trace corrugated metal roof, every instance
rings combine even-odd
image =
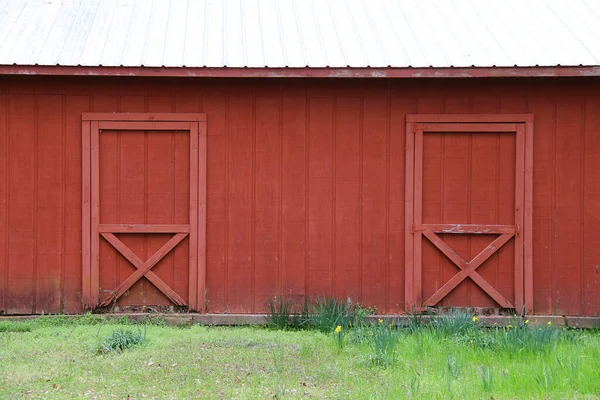
[[[427,67],[600,66],[600,0],[256,0],[0,0],[0,65],[19,65],[191,67],[314,67],[365,67],[380,68]]]

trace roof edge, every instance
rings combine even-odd
[[[588,66],[520,67],[494,67],[394,68],[283,68],[230,68],[226,67],[216,68],[203,67],[199,68],[185,67],[114,67],[92,66],[44,66],[0,65],[0,75],[30,75],[53,76],[111,76],[134,77],[191,77],[250,78],[478,78],[501,77],[583,77],[600,76],[600,66]]]

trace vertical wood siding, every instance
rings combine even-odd
[[[132,112],[205,112],[208,119],[207,246],[207,296],[209,312],[261,312],[271,296],[282,295],[300,301],[306,296],[330,295],[357,300],[382,312],[400,312],[404,307],[404,196],[405,114],[410,113],[534,113],[534,306],[537,313],[595,315],[600,308],[600,84],[594,79],[480,81],[476,80],[190,80],[12,77],[0,79],[0,313],[12,314],[81,312],[81,113],[85,111]],[[485,164],[485,171],[501,179],[498,160],[471,160]],[[481,293],[467,287],[453,296],[482,300]],[[489,266],[489,282],[495,282],[496,264]],[[490,214],[501,212],[498,203],[491,203]],[[453,162],[445,156],[439,163]]]

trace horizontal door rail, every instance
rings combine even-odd
[[[482,132],[505,133],[516,133],[518,124],[477,124],[455,123],[424,123],[422,124],[415,124],[415,131],[421,130],[425,133],[430,132],[440,132],[444,133],[455,132],[462,132],[473,133]]]
[[[144,122],[128,122],[106,121],[98,122],[98,128],[100,131],[105,130],[115,130],[119,131],[132,130],[176,130],[189,131],[191,128],[191,122],[156,122],[152,121]]]
[[[430,231],[436,233],[463,234],[503,234],[507,233],[514,234],[518,233],[518,225],[498,225],[476,224],[419,224],[417,225],[413,225],[413,232],[424,231]]]
[[[190,233],[190,226],[187,224],[99,224],[99,233]]]

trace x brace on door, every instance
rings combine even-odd
[[[170,300],[177,306],[187,306],[189,310],[203,311],[205,298],[206,204],[206,115],[193,113],[82,113],[82,300],[84,308],[94,309],[100,305],[105,306],[117,300],[142,278],[146,278]],[[123,132],[140,131],[188,131],[190,136],[189,153],[189,182],[190,187],[189,208],[189,219],[183,224],[110,224],[101,222],[100,209],[100,134],[104,131],[118,131]],[[109,243],[135,267],[136,271],[114,289],[109,296],[100,299],[100,243],[101,237]],[[188,286],[187,295],[180,295],[155,274],[151,269],[187,237],[189,242],[187,262]],[[161,248],[144,262],[117,237],[117,234],[140,234],[169,233],[174,235]]]
[[[451,261],[461,270],[424,302],[424,306],[434,306],[446,296],[463,281],[468,277],[472,280],[501,306],[504,308],[514,308],[514,305],[499,292],[480,275],[475,270],[480,266],[514,236],[518,234],[517,227],[510,225],[465,225],[443,224],[425,224],[414,227],[414,231],[421,231],[423,235]],[[470,261],[468,262],[461,257],[446,243],[437,235],[438,233],[453,234],[500,234],[500,236],[493,241]]]
[[[514,308],[529,313],[533,312],[532,231],[533,177],[533,116],[528,114],[419,114],[406,116],[406,172],[405,185],[406,189],[405,218],[405,310],[409,312],[437,305],[468,277],[502,308]],[[516,138],[515,157],[515,196],[514,225],[468,224],[449,224],[442,222],[438,224],[429,220],[427,224],[423,224],[423,166],[424,136],[429,133],[467,133],[472,134],[499,133],[514,134]],[[514,242],[514,299],[508,300],[476,271],[509,241]],[[423,301],[421,297],[423,293],[423,252],[422,243],[425,237],[439,251],[461,270]],[[493,241],[470,261],[463,260],[438,234],[498,235]]]
[[[125,280],[107,297],[101,302],[100,306],[106,306],[115,301],[134,285],[138,281],[144,276],[152,283],[166,296],[174,303],[179,306],[187,306],[187,302],[183,299],[155,274],[150,270],[162,259],[186,237],[189,235],[189,225],[108,225],[104,224],[99,227],[100,235],[105,239],[122,255],[134,266],[138,269]],[[174,233],[175,235],[168,241],[146,261],[144,262],[120,240],[114,234],[116,233]]]

